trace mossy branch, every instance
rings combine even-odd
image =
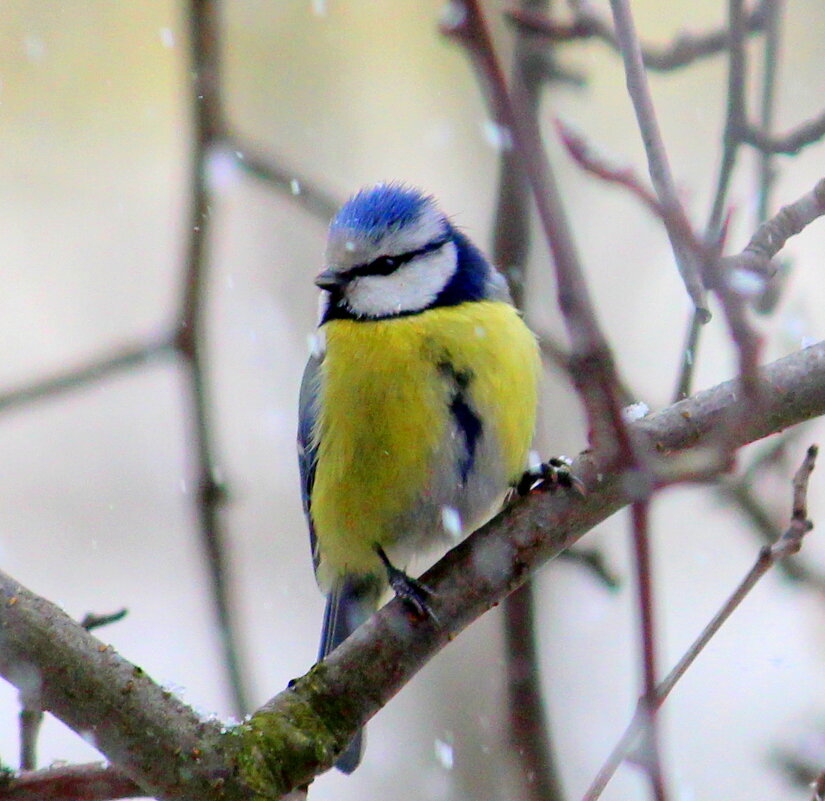
[[[88,738],[121,770],[148,793],[160,798],[225,801],[254,797],[274,799],[308,782],[331,764],[352,733],[389,701],[429,659],[470,623],[520,585],[534,571],[628,502],[621,475],[610,471],[597,454],[584,453],[573,465],[588,490],[585,498],[569,495],[533,495],[514,504],[446,555],[422,579],[434,592],[432,603],[439,625],[410,618],[402,603],[393,600],[324,661],[258,710],[249,720],[231,730],[199,719],[194,712],[50,603],[0,573],[0,674],[23,690],[40,692],[42,707]],[[639,447],[654,455],[651,465],[672,480],[681,468],[689,475],[703,451],[684,452],[691,448],[711,449],[717,440],[738,447],[825,413],[825,343],[820,343],[760,369],[759,377],[764,399],[758,414],[743,415],[740,385],[734,380],[705,391],[628,426]]]

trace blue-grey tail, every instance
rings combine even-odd
[[[380,584],[372,577],[355,579],[348,577],[340,581],[328,595],[323,624],[319,654],[319,661],[325,657],[339,645],[375,611],[380,593]],[[360,764],[364,747],[364,732],[360,729],[335,763],[336,768],[346,774],[352,773]]]

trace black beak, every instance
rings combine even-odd
[[[319,288],[330,292],[341,287],[346,281],[345,277],[340,273],[328,269],[321,272],[315,279],[315,283]]]

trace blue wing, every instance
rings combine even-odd
[[[317,558],[316,537],[310,512],[312,491],[315,476],[318,454],[317,449],[318,443],[312,434],[317,423],[321,376],[320,369],[322,358],[312,354],[307,363],[303,376],[299,398],[299,416],[297,440],[302,502],[309,529],[313,565],[317,568]]]

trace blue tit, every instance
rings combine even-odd
[[[412,554],[475,530],[499,510],[508,491],[523,476],[534,431],[540,363],[537,341],[513,306],[504,278],[438,207],[434,199],[413,188],[391,183],[362,189],[345,204],[330,223],[325,268],[315,280],[322,293],[317,345],[306,367],[301,388],[298,442],[304,507],[308,521],[316,577],[327,598],[319,659],[327,655],[373,612],[388,585],[426,614],[426,589],[399,569]],[[353,771],[361,759],[362,744],[360,734],[335,764],[346,773]]]

